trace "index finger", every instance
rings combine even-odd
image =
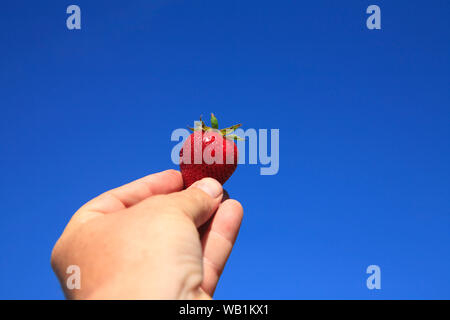
[[[162,194],[166,194],[183,190],[183,180],[180,172],[176,170],[171,169],[146,176],[117,188],[110,190],[93,199],[84,205],[82,208],[84,210],[102,213],[104,214],[118,211],[127,208],[136,204],[143,200],[155,195]]]

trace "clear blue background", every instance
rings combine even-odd
[[[215,112],[224,126],[242,121],[246,128],[280,128],[280,172],[274,176],[259,176],[259,165],[242,165],[225,185],[231,195],[243,203],[245,215],[239,238],[216,292],[216,298],[254,299],[349,298],[450,298],[450,2],[445,0],[421,1],[267,1],[263,0],[189,1],[73,1],[3,1],[0,6],[0,171],[0,298],[64,298],[49,263],[52,246],[77,208],[97,194],[148,174],[175,166],[170,160],[172,130],[189,125],[200,115]],[[75,3],[82,8],[82,31],[69,31],[66,27],[66,6]],[[367,30],[365,9],[372,3],[381,6],[382,30]],[[373,263],[382,267],[381,291],[366,289],[366,268]]]

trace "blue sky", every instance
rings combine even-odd
[[[371,299],[450,298],[450,18],[450,2],[442,0],[424,1],[204,1],[78,1],[72,2],[57,1],[10,1],[0,4],[0,103],[1,163],[0,268],[0,299],[50,299],[63,297],[49,264],[51,248],[75,210],[97,194],[145,175],[175,166],[170,160],[172,130],[190,125],[201,114],[215,113],[223,126],[242,122],[245,128],[280,128],[280,172],[275,176],[260,176],[258,165],[241,165],[224,187],[244,205],[245,215],[238,240],[214,297],[229,299]],[[66,7],[72,3],[81,6],[82,30],[70,31],[66,28]],[[382,30],[367,30],[365,9],[372,3],[381,7]],[[372,264],[381,266],[381,290],[367,290],[365,269]]]

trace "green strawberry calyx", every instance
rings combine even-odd
[[[211,127],[206,125],[202,119],[202,116],[200,116],[200,121],[195,123],[198,124],[195,128],[187,127],[193,132],[201,130],[204,132],[209,131],[215,131],[219,133],[225,138],[232,140],[246,140],[234,134],[230,134],[233,132],[238,128],[242,126],[242,124],[237,124],[223,129],[219,129],[218,120],[212,112],[211,115]]]

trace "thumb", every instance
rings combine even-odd
[[[167,195],[174,206],[178,208],[183,213],[192,219],[196,227],[198,227],[205,223],[213,214],[217,209],[223,197],[223,189],[221,184],[213,178],[205,178],[198,181],[185,190]]]

